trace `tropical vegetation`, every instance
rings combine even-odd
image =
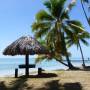
[[[88,40],[90,38],[90,34],[88,32],[84,32],[80,33],[77,32],[73,33],[72,33],[70,37],[70,35],[66,37],[67,41],[68,48],[69,47],[73,46],[71,45],[76,45],[78,50],[79,47],[81,54],[83,63],[82,66],[85,67],[86,66],[85,63],[84,55],[82,49],[80,42],[81,42],[85,45],[88,46],[90,44],[87,42],[87,38]]]
[[[54,58],[55,59],[65,65],[69,67],[69,69],[75,69],[75,68],[72,64],[70,58],[69,60],[70,52],[69,54],[68,49],[66,41],[70,39],[72,40],[73,44],[75,44],[79,45],[79,39],[77,35],[76,36],[76,32],[78,32],[78,35],[83,35],[81,34],[85,33],[84,29],[82,25],[79,21],[75,20],[71,20],[69,14],[72,9],[74,5],[75,4],[68,5],[66,8],[66,1],[68,0],[47,0],[44,2],[44,6],[45,5],[47,9],[45,10],[40,10],[36,15],[35,19],[36,19],[34,23],[32,25],[32,29],[34,33],[35,31],[35,37],[39,39],[40,40],[44,41],[44,42],[47,47],[49,51],[49,54],[45,56],[41,56],[41,57],[46,58],[46,56],[50,59]],[[67,64],[62,61],[66,56]],[[76,41],[74,43],[73,39],[74,37]],[[69,37],[69,39],[66,38]],[[68,9],[70,10],[67,10]]]

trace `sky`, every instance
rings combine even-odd
[[[39,10],[44,9],[46,8],[44,7],[43,2],[45,0],[0,0],[0,57],[7,57],[3,55],[2,54],[2,53],[5,47],[6,47],[14,41],[20,37],[24,35],[27,35],[34,36],[34,34],[32,32],[31,26],[32,24],[35,20],[35,15]],[[78,1],[78,2],[77,6],[73,8],[72,12],[70,13],[71,19],[73,19],[80,20],[84,26],[86,30],[90,32],[89,30],[90,28],[88,25],[86,20],[83,14],[83,13],[79,0]],[[74,46],[69,49],[69,50],[72,54],[72,57],[81,57],[79,49],[77,52],[77,48]],[[90,57],[90,53],[89,55],[90,50],[90,46],[87,47],[81,44],[82,46],[82,48],[84,52],[85,57]],[[68,2],[70,1],[72,0],[68,0]],[[90,44],[90,40],[88,40],[89,42]]]

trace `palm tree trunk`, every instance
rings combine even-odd
[[[64,51],[66,54],[66,58],[69,68],[70,69],[74,69],[75,68],[72,64],[67,53],[66,42],[65,44],[64,32],[60,32],[62,33],[61,36],[62,44]]]
[[[63,32],[60,30],[60,27],[57,27],[58,25],[57,24],[58,22],[60,22],[58,18],[56,24],[55,24],[56,30],[57,30],[58,39],[61,39],[61,45],[62,45],[62,47],[64,50],[65,53],[67,53],[67,49],[66,49],[66,43],[65,43],[64,32]],[[69,69],[74,69],[74,66],[72,64],[70,60],[68,54],[66,55],[66,60],[67,60],[68,65]],[[62,50],[63,51],[63,50]],[[63,52],[62,52],[63,53]]]
[[[85,62],[83,52],[79,41],[78,45],[79,43],[79,46],[82,58],[83,63],[82,66],[85,67]]]
[[[89,22],[88,17],[84,8],[83,1],[84,0],[81,0],[81,3],[84,14],[89,25],[90,26]]]
[[[69,67],[68,64],[67,64],[56,58],[55,59],[55,60],[68,67]]]

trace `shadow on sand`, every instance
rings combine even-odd
[[[67,83],[61,84],[60,85],[59,80],[53,80],[49,82],[47,82],[44,86],[46,87],[39,88],[35,90],[82,90],[82,88],[81,84],[77,82],[75,83]]]
[[[28,79],[23,77],[21,78],[17,78],[17,80],[10,82],[9,86],[10,84],[10,87],[6,86],[4,82],[0,82],[0,90],[32,90],[32,85],[30,88],[26,82],[27,80]]]
[[[29,79],[28,78],[48,78],[57,77],[57,75],[53,73],[43,73],[40,75],[31,75],[27,78],[28,77],[23,76],[19,77],[14,81],[10,82],[9,86],[10,84],[10,87],[8,87],[4,84],[6,83],[2,81],[1,83],[0,81],[0,90],[34,90],[32,89],[33,87],[32,86],[28,87],[30,86],[25,82]]]
[[[0,90],[8,90],[6,86],[4,81],[0,82]]]
[[[32,88],[33,87],[29,87],[27,83],[26,84],[27,78],[25,77],[20,77],[19,79],[18,77],[16,81],[13,81],[9,84],[13,87],[9,88],[9,90],[31,90]]]
[[[39,75],[31,75],[27,78],[48,78],[57,77],[57,74],[51,73],[42,73]],[[22,76],[20,77],[24,77],[26,76]]]
[[[86,66],[82,69],[85,71],[90,71],[90,66]]]
[[[0,82],[0,90],[83,90],[81,84],[79,82],[71,83],[66,83],[62,84],[61,85],[60,80],[52,80],[48,82],[42,84],[44,85],[42,87],[41,85],[39,89],[39,87],[34,89],[34,86],[29,84],[28,85],[26,81],[29,79],[24,77],[19,77],[21,78],[18,78],[15,80],[11,82],[10,81],[10,85],[9,83],[10,87],[7,87],[5,84],[5,82]]]

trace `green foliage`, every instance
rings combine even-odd
[[[50,60],[53,58],[57,58],[58,59],[63,60],[63,57],[68,55],[69,57],[70,53],[67,52],[66,43],[69,47],[70,46],[74,44],[76,44],[78,47],[78,42],[79,38],[83,43],[85,43],[87,42],[83,39],[87,38],[88,34],[87,36],[82,25],[79,21],[74,20],[70,20],[70,18],[68,14],[69,14],[64,7],[66,0],[47,0],[44,2],[44,6],[45,5],[47,9],[46,11],[44,10],[40,10],[36,15],[36,21],[33,23],[32,28],[35,33],[36,38],[38,38],[45,41],[42,43],[47,47],[50,53],[47,55],[40,56],[36,61],[41,61],[46,58]],[[63,34],[63,38],[62,36]],[[67,44],[66,42],[67,40]]]
[[[88,46],[89,45],[86,39],[90,39],[90,34],[88,32],[84,31],[81,33],[77,32],[79,33],[73,33],[73,34],[72,38],[71,36],[67,36],[66,40],[67,38],[67,43],[68,47],[70,47],[75,44],[75,46],[76,44],[78,48],[79,45],[78,45],[80,41],[85,45]]]
[[[37,55],[39,56],[35,59],[35,63],[39,63],[43,61],[47,58],[46,55]]]
[[[84,29],[81,23],[79,22],[81,21],[71,20],[69,21],[67,21],[68,26],[72,29],[70,30],[73,30],[73,32],[78,33],[80,33],[84,31]]]
[[[36,20],[39,21],[45,21],[43,20],[48,21],[54,20],[52,19],[54,18],[50,15],[44,10],[40,10],[36,15]]]

